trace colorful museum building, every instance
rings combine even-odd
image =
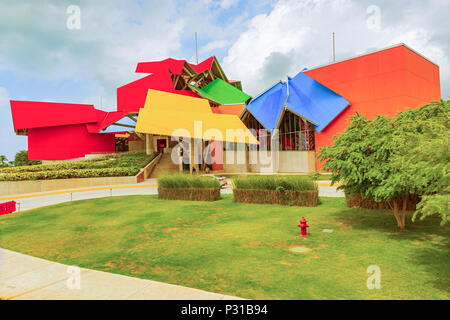
[[[12,117],[16,134],[28,136],[29,160],[63,160],[83,158],[91,155],[127,151],[142,151],[172,154],[175,147],[180,145],[180,138],[200,146],[200,158],[210,158],[211,170],[236,173],[277,171],[282,173],[308,172],[320,170],[320,164],[316,159],[316,153],[319,148],[333,143],[333,136],[343,132],[348,124],[348,119],[356,112],[372,118],[378,114],[392,116],[408,108],[413,108],[441,99],[439,66],[403,44],[315,68],[307,69],[276,84],[254,98],[244,92],[241,82],[229,79],[214,56],[196,65],[183,60],[168,59],[160,61],[138,63],[135,72],[146,74],[143,78],[117,88],[117,111],[109,112],[95,109],[93,105],[11,100]],[[268,149],[269,156],[277,149],[277,168],[264,166],[258,159],[258,153],[263,147]],[[193,152],[188,156],[192,169]],[[178,151],[180,157],[186,157],[186,152]],[[205,168],[199,158],[200,168]]]

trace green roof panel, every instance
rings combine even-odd
[[[252,97],[242,91],[238,89],[232,85],[219,78],[218,78],[201,89],[197,88],[193,86],[189,86],[201,96],[207,99],[211,100],[220,104],[231,104],[244,103]]]

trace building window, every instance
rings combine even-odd
[[[293,113],[288,110],[286,110],[283,117],[279,127],[279,140],[280,150],[287,151],[315,151],[315,129],[312,123],[301,117]]]
[[[313,124],[305,119],[287,110],[286,109],[279,126],[279,150],[284,151],[315,151],[315,129]],[[260,144],[257,148],[260,149],[261,145],[267,145],[267,150],[271,150],[271,133],[266,130],[252,114],[247,113],[243,120],[244,124],[254,133]]]

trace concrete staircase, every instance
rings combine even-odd
[[[156,178],[160,175],[166,172],[174,173],[175,172],[179,172],[179,167],[178,165],[173,163],[171,159],[171,155],[172,154],[168,153],[167,154],[163,154],[160,161],[159,162],[155,167],[150,177],[151,178]]]

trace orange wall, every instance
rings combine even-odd
[[[433,101],[441,99],[439,67],[404,46],[399,46],[392,48],[304,72],[309,76],[341,95],[350,102],[350,106],[344,111],[320,133],[316,132],[316,150],[325,145],[330,145],[333,141],[332,137],[344,131],[348,124],[348,119],[357,112],[373,119],[377,114],[389,116],[393,116],[407,108],[415,108]],[[322,167],[318,161],[318,171]]]

